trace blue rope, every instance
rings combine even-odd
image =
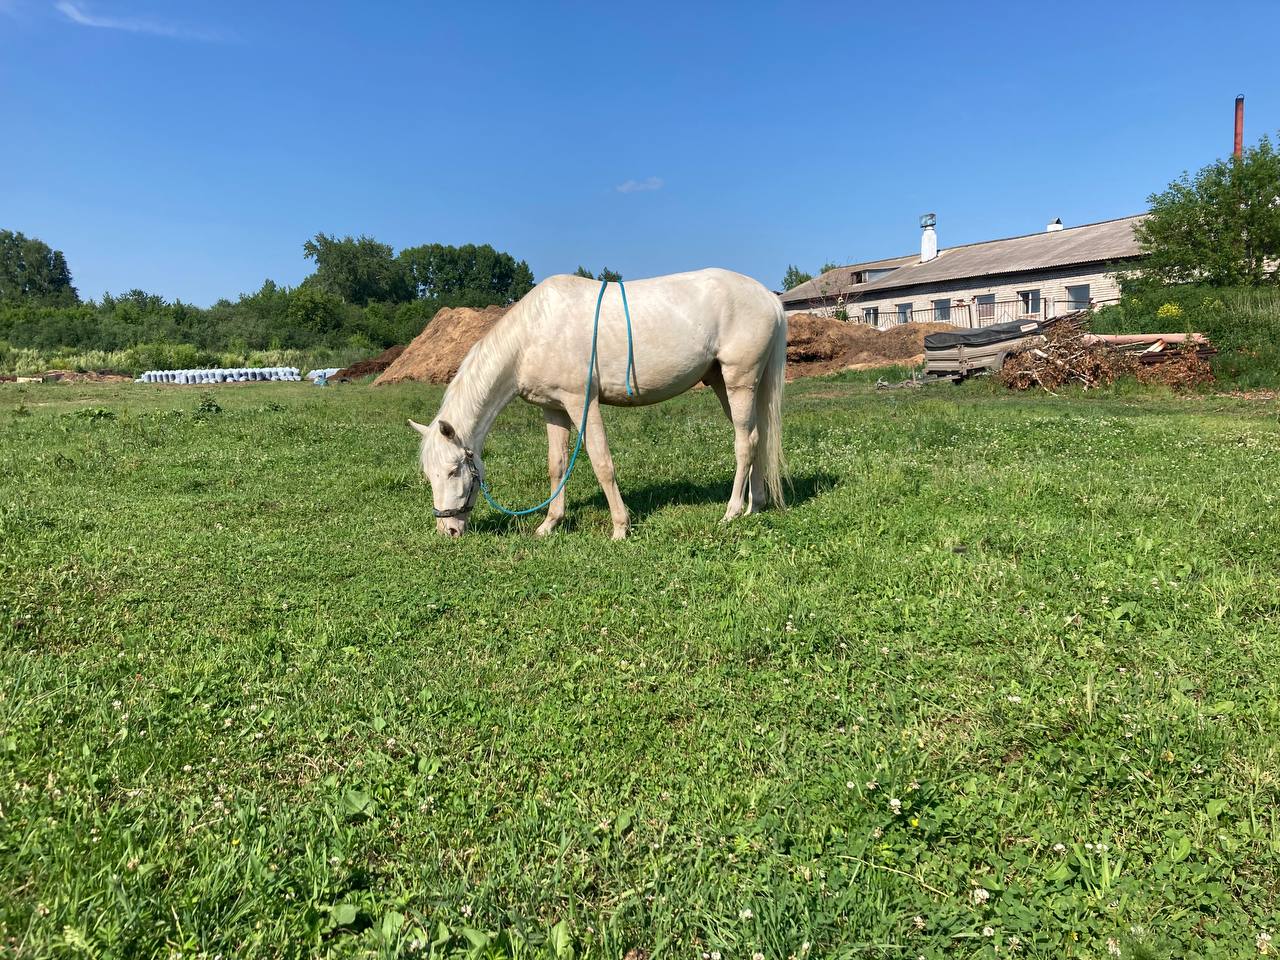
[[[628,352],[626,378],[626,391],[628,396],[633,396],[633,383],[635,379],[635,374],[633,354],[632,328],[627,299],[623,282],[619,279],[618,283],[620,290],[625,314],[628,344]]]
[[[563,490],[573,472],[585,437],[589,407],[592,399],[591,393],[597,358],[598,336],[602,300],[609,281],[605,280],[601,284],[596,304],[593,325],[592,347],[585,388],[584,406],[577,440],[565,473],[557,487],[547,499],[537,505],[523,510],[513,511],[496,502],[491,495],[486,482],[481,479],[480,490],[489,505],[503,514],[514,517],[529,515],[550,505]],[[628,340],[628,371],[627,394],[633,396],[632,383],[634,369],[631,324],[623,282],[618,281],[622,293]]]

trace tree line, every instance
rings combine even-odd
[[[315,271],[296,287],[281,286],[269,279],[256,291],[203,308],[136,289],[118,295],[104,294],[100,300],[81,301],[64,254],[38,239],[4,229],[0,233],[0,341],[13,347],[45,349],[121,350],[145,343],[189,344],[206,351],[359,347],[372,349],[409,342],[440,309],[451,306],[483,306],[515,302],[532,288],[535,279],[527,263],[488,245],[423,244],[398,251],[367,236],[341,238],[321,233],[303,243],[304,256],[315,263]]]

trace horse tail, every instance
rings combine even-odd
[[[789,477],[783,452],[781,415],[784,390],[787,347],[787,322],[781,303],[777,303],[777,315],[772,337],[769,354],[756,396],[757,451],[753,469],[762,469],[763,482],[768,501],[785,508],[783,483]]]

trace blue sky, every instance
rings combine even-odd
[[[1273,75],[1280,3],[1180,2],[727,4],[365,3],[106,0],[0,0],[0,83],[5,103],[0,227],[21,230],[65,251],[83,296],[135,287],[201,304],[257,288],[266,277],[292,285],[310,272],[300,245],[315,232],[369,234],[391,244],[487,242],[528,260],[536,276],[605,264],[633,278],[714,265],[742,271],[776,287],[788,262],[805,267],[902,254],[917,248],[919,213],[936,210],[941,246],[1037,230],[1056,216],[1069,225],[1130,214],[1170,179],[1230,151],[1234,95],[1246,94],[1246,139],[1280,128],[1280,92]]]

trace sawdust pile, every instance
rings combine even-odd
[[[406,349],[404,345],[394,345],[375,357],[357,362],[340,370],[328,379],[336,381],[344,381],[356,379],[385,371]]]
[[[924,337],[929,333],[955,330],[952,324],[932,323],[906,323],[881,331],[864,324],[805,314],[795,314],[788,319],[787,379],[836,373],[848,369],[867,369],[895,365],[914,365],[923,361]]]
[[[470,348],[508,311],[508,306],[492,306],[479,309],[462,307],[441,309],[431,320],[424,329],[376,379],[374,385],[392,384],[407,381],[417,381],[441,384],[447,383],[452,379]]]

